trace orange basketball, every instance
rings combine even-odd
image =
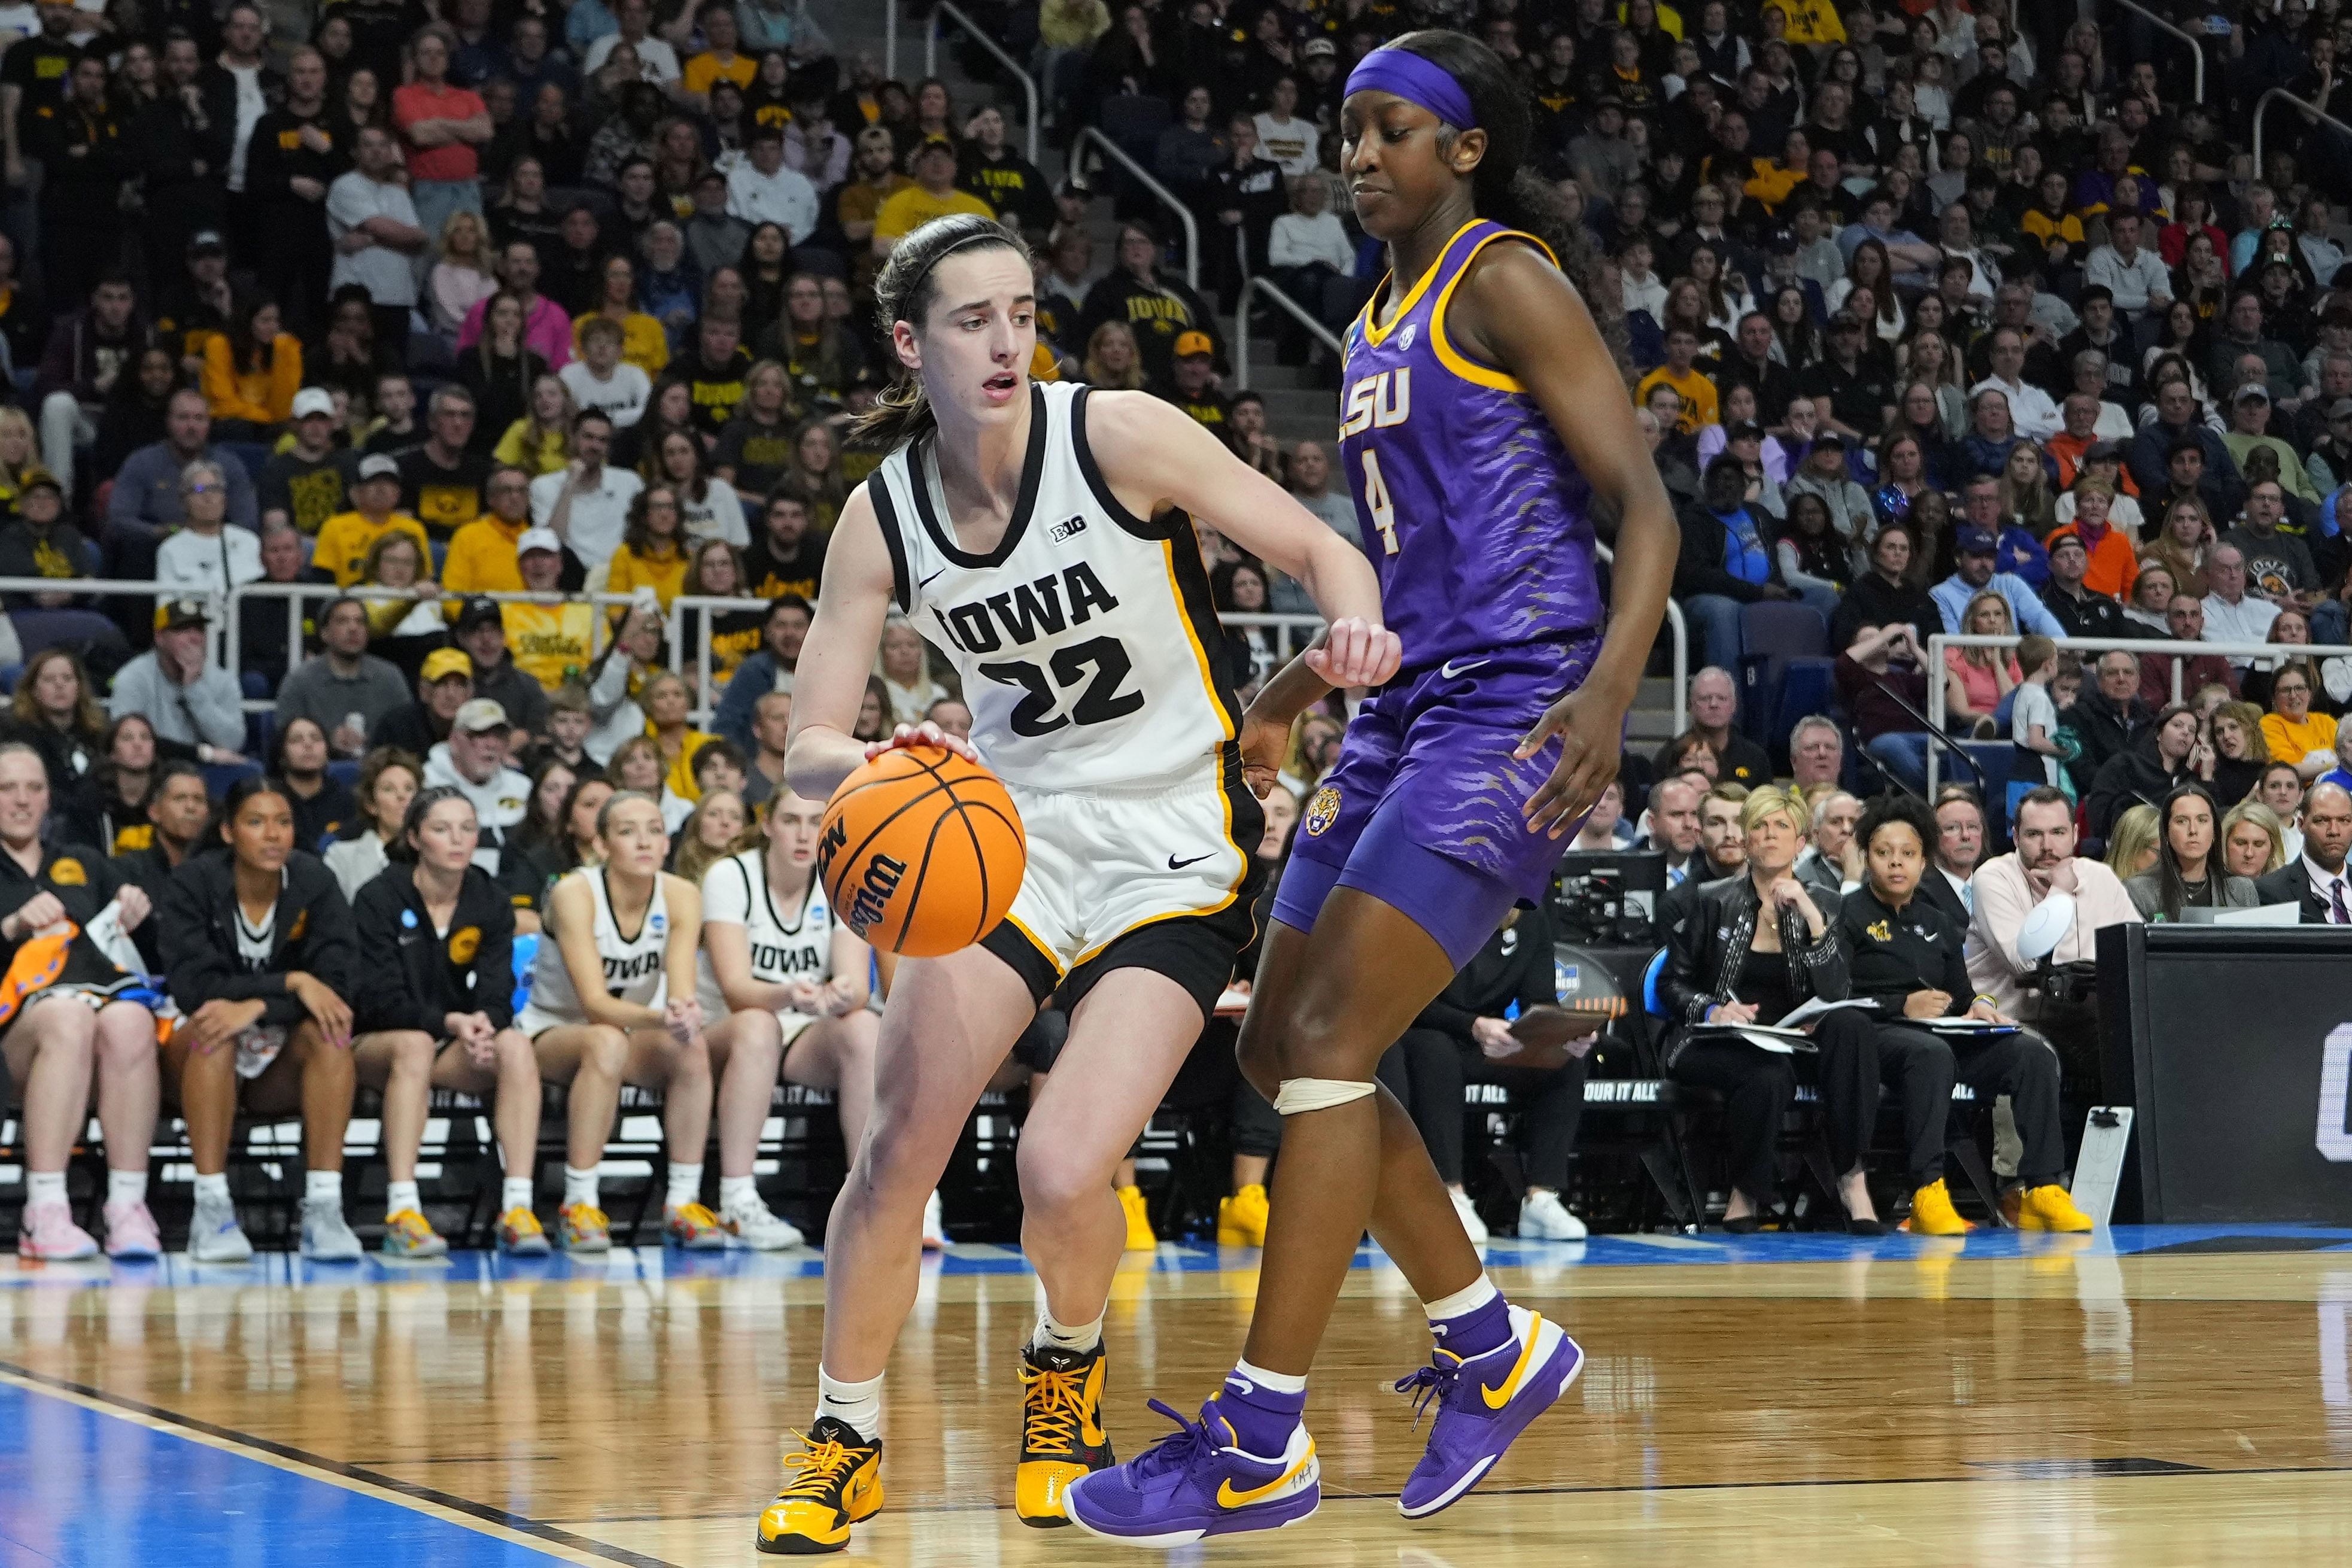
[[[847,776],[828,802],[817,857],[818,874],[838,920],[880,951],[914,957],[938,956],[967,947],[987,933],[1007,913],[1025,872],[1025,840],[1018,812],[1000,782],[988,769],[936,746],[913,746],[887,751]]]

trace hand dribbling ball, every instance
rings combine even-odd
[[[960,950],[982,938],[1008,911],[1025,871],[1025,839],[1018,813],[1002,784],[987,768],[934,745],[896,747],[872,759],[845,779],[827,805],[817,855],[817,872],[838,920],[879,951],[909,957],[935,957]]]

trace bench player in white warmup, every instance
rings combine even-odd
[[[1283,734],[1240,734],[1239,710],[1207,652],[1222,644],[1192,516],[1303,583],[1331,623],[1312,666],[1336,687],[1380,684],[1399,666],[1398,640],[1381,628],[1376,579],[1364,555],[1173,406],[1148,395],[1029,383],[1034,289],[1026,248],[989,220],[960,215],[929,222],[899,243],[876,284],[900,370],[857,434],[895,449],[845,508],[830,545],[817,618],[797,668],[788,773],[799,795],[824,800],[866,759],[897,743],[943,744],[993,769],[1022,812],[1029,864],[1009,918],[971,949],[898,965],[880,1029],[874,1111],[825,1234],[827,1300],[817,1416],[756,1533],[764,1552],[843,1550],[853,1524],[880,1508],[880,1388],[892,1344],[916,1294],[922,1211],[977,1098],[1045,999],[1060,987],[1072,1008],[1069,1039],[1027,1120],[1019,1152],[1025,1252],[1042,1279],[1043,1312],[1021,1361],[1024,1400],[1015,1509],[1025,1523],[1060,1526],[1066,1484],[1112,1461],[1099,1414],[1107,1368],[1099,1327],[1127,1229],[1112,1176],[1192,1047],[1252,929],[1248,882],[1261,813],[1243,778],[1243,756],[1277,763]],[[887,618],[895,608],[957,665],[974,720],[969,744],[926,725],[870,746],[851,734]]]
[[[704,1018],[719,1020],[705,1031],[719,1087],[721,1221],[753,1249],[772,1250],[802,1245],[799,1229],[767,1212],[753,1185],[753,1162],[779,1068],[784,1081],[834,1091],[845,1147],[855,1155],[870,1113],[878,1021],[868,1007],[870,949],[835,917],[814,870],[824,805],[784,790],[768,802],[764,844],[713,863],[702,879],[703,925],[699,996]]]

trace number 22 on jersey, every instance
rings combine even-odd
[[[1339,434],[1342,440],[1367,429],[1403,426],[1411,413],[1410,367],[1402,367],[1360,379],[1349,388]],[[1383,553],[1392,555],[1399,551],[1393,506],[1375,453],[1368,445],[1361,455],[1364,504],[1382,541]]]

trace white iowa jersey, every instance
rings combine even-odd
[[[985,556],[960,549],[949,522],[929,434],[890,454],[867,485],[894,566],[896,601],[925,636],[955,663],[974,720],[971,742],[1002,778],[1037,789],[1063,791],[1148,784],[1192,774],[1236,733],[1237,709],[1211,659],[1223,637],[1188,518],[1179,511],[1159,523],[1133,517],[1112,494],[1085,439],[1086,387],[1070,384],[1033,384],[1031,425],[1022,489],[1001,543]]]
[[[593,900],[594,943],[602,963],[606,991],[614,998],[646,1006],[654,1005],[665,981],[663,963],[670,930],[663,879],[657,877],[653,898],[636,931],[625,935],[614,917],[605,869],[593,867],[571,873],[572,878],[586,879]],[[529,1008],[563,1022],[584,1023],[587,1017],[564,962],[560,942],[551,934],[541,941],[534,962]]]
[[[801,904],[789,922],[779,912],[766,878],[763,849],[754,848],[716,862],[705,874],[702,884],[704,925],[715,922],[740,924],[745,927],[751,978],[761,984],[785,984],[803,978],[821,984],[832,978],[833,915],[823,889],[813,877]],[[706,1022],[717,1022],[730,1012],[719,984],[706,942],[698,956],[698,994]]]

